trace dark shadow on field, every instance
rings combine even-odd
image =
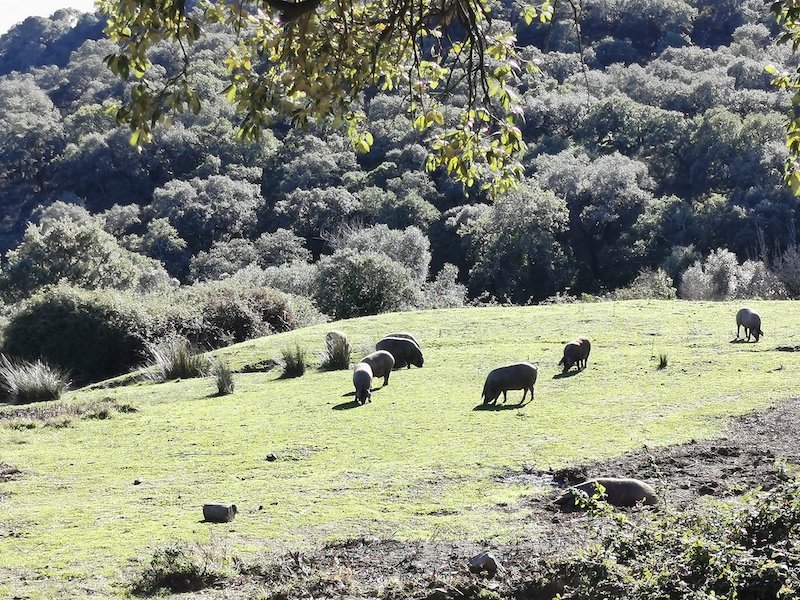
[[[473,411],[495,411],[514,410],[523,408],[529,404],[532,400],[529,399],[527,402],[520,402],[516,404],[485,404],[481,403],[473,408]]]
[[[756,343],[758,342],[754,339],[749,341],[744,338],[736,338],[732,340],[728,343],[734,344],[751,343]]]
[[[572,377],[580,373],[582,371],[580,370],[567,370],[569,371],[559,373],[553,376],[552,379],[562,379]]]
[[[775,350],[781,352],[800,352],[800,346],[779,346],[775,348]]]
[[[359,401],[354,399],[346,402],[343,402],[332,407],[332,410],[347,410],[355,408],[362,406]],[[355,395],[354,394],[349,395]]]

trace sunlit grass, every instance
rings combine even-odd
[[[327,324],[247,342],[215,353],[234,369],[280,356],[283,349],[298,344],[312,360],[324,350],[326,331],[343,330],[357,349],[397,329],[414,333],[425,353],[425,367],[394,371],[387,387],[374,391],[372,403],[354,408],[351,371],[323,371],[311,363],[301,378],[285,379],[278,368],[266,373],[237,374],[235,393],[219,397],[213,377],[164,383],[145,382],[114,389],[70,392],[69,401],[91,401],[107,396],[134,406],[139,412],[77,422],[65,429],[0,430],[1,460],[23,469],[24,477],[0,485],[0,538],[0,596],[9,589],[79,590],[81,585],[96,586],[108,595],[121,592],[110,584],[123,580],[130,562],[164,541],[221,539],[232,550],[247,552],[273,544],[310,545],[326,540],[367,534],[422,539],[511,539],[535,535],[537,527],[518,498],[537,491],[497,481],[496,474],[528,464],[544,468],[615,455],[644,444],[659,445],[719,434],[729,417],[796,394],[800,355],[775,351],[776,346],[794,345],[800,305],[793,302],[749,302],[762,316],[765,335],[758,344],[734,343],[736,303],[606,302],[602,303],[518,308],[480,308],[393,314]],[[519,410],[477,411],[485,375],[493,367],[522,360],[539,363],[535,400]],[[559,379],[563,344],[581,334],[593,341],[587,370]],[[240,509],[235,522],[218,526],[201,523],[203,502],[234,502]],[[668,369],[654,369],[660,353],[670,356]],[[25,584],[20,577],[26,573],[43,582]],[[518,402],[521,392],[509,392],[509,404]],[[279,460],[264,460],[272,452]]]

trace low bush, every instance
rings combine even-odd
[[[655,270],[642,270],[633,281],[631,284],[626,287],[614,291],[611,295],[611,299],[616,300],[649,299],[675,299],[677,290],[673,287],[671,277],[662,269]]]
[[[576,555],[548,560],[529,571],[537,573],[517,592],[517,597],[616,598],[631,600],[716,598],[751,600],[796,598],[800,585],[800,484],[796,481],[785,481],[768,491],[755,491],[744,497],[743,501],[701,506],[680,513],[669,511],[660,516],[646,513],[630,518],[625,514],[613,512],[601,503],[596,503],[591,522],[595,539]]]
[[[272,333],[285,331],[308,324],[324,321],[324,317],[309,300],[263,287],[247,287],[226,281],[197,285],[164,293],[142,295],[112,290],[92,291],[66,286],[57,286],[43,291],[22,304],[10,317],[0,351],[27,360],[42,359],[69,369],[76,381],[83,383],[97,381],[123,373],[151,359],[147,346],[170,336],[181,335],[202,349],[210,349]]]
[[[13,403],[26,403],[57,400],[61,397],[62,393],[67,390],[70,384],[68,373],[61,369],[53,367],[40,360],[30,362],[22,360],[13,360],[0,353],[0,393]]]
[[[457,308],[466,305],[467,287],[457,282],[458,270],[456,266],[446,263],[433,280],[423,284],[421,292],[421,299],[418,308],[423,309]]]
[[[298,377],[304,374],[306,366],[306,352],[298,343],[293,346],[282,349],[282,358],[284,362],[283,377],[288,378]]]
[[[224,574],[216,558],[209,553],[183,544],[173,544],[155,552],[149,563],[131,583],[131,591],[137,595],[152,595],[160,593],[164,590],[174,593],[198,591],[207,587],[224,578]]]
[[[170,333],[171,321],[177,320],[175,304],[167,302],[161,303],[151,298],[111,290],[92,291],[66,286],[59,286],[41,292],[22,304],[20,308],[11,318],[5,332],[2,352],[27,360],[42,360],[68,368],[77,382],[96,381],[122,373],[146,359],[146,343]]]
[[[190,286],[181,292],[182,302],[195,310],[195,319],[183,324],[179,331],[198,345],[205,348],[216,348],[265,335],[287,331],[306,325],[325,321],[324,317],[308,299],[278,291],[269,287],[253,286],[243,286],[240,282],[226,280]]]
[[[408,309],[418,304],[420,293],[419,286],[408,269],[382,252],[368,251],[359,252],[350,248],[345,248],[319,261],[316,276],[314,296],[318,307],[325,313],[339,319],[378,314]]]
[[[178,336],[170,336],[158,342],[148,344],[151,361],[148,365],[148,377],[154,380],[163,381],[201,377],[205,376],[210,370],[211,366],[209,359],[201,353],[185,338]]]

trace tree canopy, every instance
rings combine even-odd
[[[236,30],[236,42],[226,52],[227,88],[220,91],[235,105],[240,117],[239,135],[252,140],[273,123],[276,113],[288,117],[293,124],[328,124],[344,128],[357,151],[368,151],[375,139],[367,129],[361,101],[364,93],[401,88],[415,130],[427,133],[430,152],[425,165],[430,172],[442,168],[468,188],[479,182],[492,193],[509,189],[523,172],[518,159],[525,146],[518,123],[519,99],[511,84],[526,68],[536,69],[518,54],[511,24],[493,17],[491,3],[484,0],[259,0],[251,3],[232,0],[199,3],[194,9],[186,0],[98,0],[98,8],[108,16],[107,34],[120,48],[105,59],[110,69],[123,79],[137,78],[129,99],[115,111],[118,121],[131,126],[131,144],[140,146],[151,140],[156,123],[168,122],[176,112],[199,112],[207,98],[193,80],[198,71],[190,58],[190,47],[208,36],[222,23]],[[181,59],[170,69],[153,68],[149,51],[161,40],[172,40],[179,46]],[[548,21],[554,12],[549,0],[523,6],[516,19]],[[464,96],[463,109],[456,115],[443,110],[442,100],[454,94]]]

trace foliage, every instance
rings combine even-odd
[[[560,242],[564,241],[569,213],[564,201],[534,184],[528,184],[496,201],[481,217],[459,231],[459,235],[471,237],[475,263],[469,274],[470,289],[475,296],[483,290],[499,297],[504,296],[515,302],[523,303],[530,298],[542,299],[561,290],[570,283],[572,272]]]
[[[69,375],[66,371],[54,367],[39,359],[32,362],[21,360],[14,360],[3,354],[0,354],[0,391],[13,403],[26,403],[44,401],[58,400],[70,385]]]
[[[369,227],[345,227],[339,230],[337,234],[330,239],[330,243],[334,250],[349,249],[358,252],[379,252],[384,254],[407,269],[419,283],[424,282],[428,276],[428,267],[431,259],[430,250],[430,244],[425,235],[417,228],[412,226],[402,230],[394,230],[382,224]]]
[[[10,302],[22,300],[45,286],[62,282],[89,289],[111,288],[136,290],[144,292],[171,287],[172,282],[159,262],[121,248],[114,237],[104,231],[94,222],[80,224],[70,220],[60,220],[47,224],[47,228],[30,224],[20,245],[7,255],[7,263],[0,273],[0,295]]]
[[[454,265],[446,263],[433,280],[423,284],[421,292],[421,299],[417,308],[424,309],[433,309],[456,308],[464,306],[466,302],[467,292],[467,287],[457,282],[458,270]]]
[[[317,306],[325,313],[339,319],[407,309],[416,305],[418,301],[419,289],[411,272],[404,266],[381,252],[370,251],[358,252],[350,248],[335,251],[333,255],[320,259],[316,275],[314,296]]]
[[[78,382],[94,381],[122,373],[141,362],[146,356],[146,341],[165,335],[170,329],[169,322],[176,312],[173,304],[168,302],[153,310],[144,303],[140,297],[109,290],[103,291],[88,291],[63,285],[39,293],[24,303],[12,317],[5,332],[2,352],[28,360],[40,359],[68,368]]]
[[[529,585],[531,593],[535,587],[553,585],[560,597],[592,597],[601,589],[604,597],[637,600],[660,598],[688,599],[693,598],[792,598],[800,585],[797,535],[800,531],[800,486],[797,481],[788,480],[768,491],[757,490],[748,494],[740,504],[729,502],[691,508],[683,513],[669,511],[662,516],[646,514],[637,519],[606,511],[594,515],[595,540],[575,558],[560,557],[546,563],[544,574],[538,576],[539,585]]]
[[[170,336],[170,337],[148,344],[147,349],[150,356],[150,362],[145,366],[148,370],[147,376],[156,381],[166,381],[206,376],[211,369],[212,365],[207,357],[201,353],[185,338],[178,336]]]
[[[322,321],[323,317],[309,300],[263,287],[246,287],[233,283],[216,282],[196,285],[165,294],[142,295],[112,291],[88,291],[63,285],[41,292],[22,304],[8,322],[2,352],[30,360],[40,359],[69,368],[79,382],[94,381],[120,374],[140,364],[148,358],[147,344],[175,335],[184,336],[201,348],[213,348]]]
[[[226,95],[243,115],[239,135],[254,139],[269,122],[273,110],[288,115],[295,124],[324,123],[331,118],[335,126],[344,126],[356,150],[368,151],[375,139],[363,126],[364,116],[359,107],[360,95],[371,87],[408,89],[408,107],[416,130],[432,132],[427,168],[432,171],[440,167],[469,187],[481,179],[492,192],[505,191],[522,172],[516,158],[526,148],[514,118],[518,96],[511,87],[519,75],[515,36],[508,25],[492,27],[487,6],[479,0],[445,6],[425,0],[409,3],[380,0],[359,4],[309,0],[292,5],[275,0],[266,3],[270,14],[252,13],[238,4],[216,3],[189,13],[186,3],[163,0],[144,6],[134,0],[101,0],[97,7],[108,16],[107,36],[120,45],[119,51],[107,58],[108,67],[125,81],[132,75],[137,79],[128,102],[116,111],[117,120],[132,127],[131,144],[140,146],[151,140],[153,125],[169,121],[175,112],[189,111],[200,114],[203,97],[191,80],[193,69],[187,48],[201,41],[217,23],[227,23],[236,31],[238,43],[228,51],[224,62],[228,70]],[[162,39],[179,44],[183,59],[164,80],[155,73],[147,52]],[[463,108],[455,118],[446,122],[441,99],[456,88],[467,97]],[[522,9],[525,21],[548,21],[552,12],[549,0]]]
[[[193,250],[209,248],[214,240],[228,240],[234,237],[240,237],[249,234],[256,220],[256,213],[265,203],[258,186],[244,181],[238,181],[222,175],[215,175],[205,179],[195,178],[188,181],[173,180],[154,191],[151,208],[155,216],[167,218],[182,239],[186,241]]]
[[[790,151],[790,156],[786,163],[786,181],[792,189],[796,195],[800,194],[800,111],[798,107],[800,103],[797,93],[800,88],[800,66],[792,73],[784,71],[773,65],[769,65],[765,69],[775,77],[773,84],[792,93],[792,106],[789,112],[789,121],[786,127],[786,141]],[[791,0],[777,0],[771,4],[771,10],[782,30],[778,38],[778,43],[791,43],[794,52],[800,45],[800,6]]]
[[[681,275],[680,294],[682,298],[692,300],[723,300],[735,298],[760,298],[779,299],[789,297],[789,292],[779,277],[762,261],[746,261],[740,265],[735,255],[726,249],[716,249],[703,262],[697,261]]]
[[[308,299],[288,294],[263,286],[244,286],[234,280],[194,284],[181,290],[178,295],[180,302],[194,311],[194,318],[178,325],[177,329],[201,347],[214,348],[273,333],[286,331],[324,320]]]
[[[337,336],[333,338],[326,337],[326,346],[320,364],[321,368],[327,370],[345,370],[350,368],[350,359],[352,352],[352,348],[349,340],[345,337]]]
[[[800,247],[793,245],[786,249],[775,261],[774,268],[776,275],[787,289],[791,296],[795,298],[800,297]]]
[[[258,255],[258,262],[262,267],[279,266],[299,262],[308,262],[312,259],[310,252],[306,249],[303,238],[299,237],[289,230],[280,228],[273,232],[265,232],[254,242]]]
[[[302,376],[305,372],[307,362],[305,349],[299,344],[283,348],[281,352],[283,363],[283,377],[292,378]]]
[[[642,270],[628,287],[617,289],[611,295],[614,300],[655,299],[668,300],[676,298],[676,290],[673,286],[671,277],[662,269],[656,270]]]
[[[214,557],[200,547],[194,547],[184,544],[173,543],[155,551],[149,562],[135,578],[131,583],[131,591],[137,595],[152,595],[165,590],[175,593],[197,591],[212,585],[223,577],[223,573]]]
[[[235,388],[235,381],[233,376],[233,372],[227,362],[221,359],[213,358],[210,361],[210,368],[209,373],[215,380],[219,397],[233,393]]]

